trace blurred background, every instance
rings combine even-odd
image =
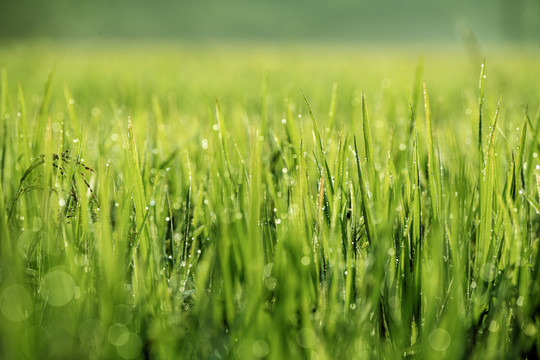
[[[540,0],[336,0],[330,1],[316,0],[157,0],[2,0],[0,6],[0,39],[77,40],[125,39],[142,40],[164,39],[199,43],[229,41],[308,42],[419,43],[433,42],[442,43],[457,43],[465,41],[477,41],[481,43],[504,43],[535,44],[540,42]]]

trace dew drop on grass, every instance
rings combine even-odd
[[[266,277],[270,277],[271,275],[272,270],[273,266],[273,263],[269,263],[265,265],[263,270],[265,278]]]
[[[532,337],[536,335],[537,331],[536,327],[532,324],[528,324],[526,328],[525,327],[524,332],[527,336]]]
[[[275,278],[271,277],[265,280],[265,285],[267,288],[267,289],[272,291],[275,290],[275,289],[277,285],[277,280]]]
[[[166,217],[165,219],[168,223],[170,221],[170,217]]]
[[[205,137],[204,139],[202,139],[201,145],[204,150],[208,149],[208,141]]]
[[[490,323],[489,327],[489,331],[492,332],[497,332],[499,330],[499,326],[497,322],[498,321],[492,320]]]
[[[301,261],[302,265],[306,266],[310,264],[310,258],[306,256],[303,256],[301,259]]]

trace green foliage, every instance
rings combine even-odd
[[[540,176],[540,116],[538,98],[534,56],[493,60],[487,70],[482,66],[479,89],[476,69],[458,56],[427,57],[420,63],[406,55],[388,61],[387,54],[322,49],[308,50],[309,59],[258,49],[231,48],[212,51],[192,48],[165,49],[148,45],[147,56],[129,48],[90,52],[64,51],[48,78],[43,60],[55,56],[54,49],[12,49],[4,55],[0,99],[2,177],[0,181],[0,348],[1,358],[189,359],[196,358],[342,359],[355,358],[535,358],[539,357]],[[489,132],[483,132],[483,119],[492,118]],[[424,111],[418,111],[423,91]],[[506,101],[495,103],[501,91]]]

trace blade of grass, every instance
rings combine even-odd
[[[373,147],[370,124],[368,116],[364,92],[362,92],[361,99],[363,125],[364,144],[367,164],[372,170],[374,165]]]
[[[2,130],[2,134],[3,138],[2,145],[0,163],[0,184],[4,184],[6,153],[9,139],[8,134],[8,130],[7,123],[8,119],[7,110],[7,73],[3,66],[0,70],[0,115]]]
[[[334,128],[335,118],[335,114],[337,103],[338,82],[334,82],[333,84],[332,91],[331,100],[329,108],[328,117],[329,117],[328,128],[332,129]]]
[[[425,82],[423,84],[423,89],[425,109],[427,140],[427,158],[428,156],[427,164],[428,180],[429,192],[431,197],[432,211],[433,220],[438,221],[439,215],[439,203],[441,196],[440,179],[434,150],[431,117],[431,113],[428,93]]]
[[[485,81],[486,77],[485,72],[485,60],[481,65],[481,69],[479,83],[479,98],[478,102],[479,106],[478,125],[478,146],[479,156],[481,167],[484,166],[484,159],[483,136],[483,132],[482,128],[483,124],[483,111],[485,87]]]
[[[42,99],[35,126],[36,132],[34,133],[34,137],[33,144],[32,148],[34,152],[38,152],[43,151],[42,147],[43,135],[45,131],[47,124],[47,120],[49,109],[50,100],[53,80],[55,72],[53,67],[49,72],[49,74],[43,92]]]
[[[376,231],[374,226],[373,215],[370,206],[370,202],[366,185],[363,174],[363,172],[359,157],[358,148],[357,150],[356,136],[354,139],[354,145],[356,161],[359,183],[361,192],[362,202],[362,209],[368,242],[371,244],[377,243],[377,236]]]
[[[479,267],[486,263],[488,254],[492,241],[492,231],[494,192],[494,184],[496,180],[495,169],[495,136],[498,118],[500,113],[501,99],[499,99],[492,124],[490,130],[488,141],[488,147],[485,160],[486,162],[482,172],[483,174],[480,185],[480,224],[479,235],[476,246],[476,260]]]

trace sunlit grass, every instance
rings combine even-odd
[[[398,358],[534,358],[538,357],[539,258],[538,245],[540,200],[539,89],[533,80],[540,75],[533,59],[493,57],[493,65],[471,64],[465,55],[425,56],[423,60],[409,53],[347,51],[337,48],[280,51],[238,48],[147,48],[147,55],[133,49],[88,52],[37,48],[11,49],[3,56],[0,93],[1,145],[0,218],[0,347],[3,358],[269,358],[273,359]]]

